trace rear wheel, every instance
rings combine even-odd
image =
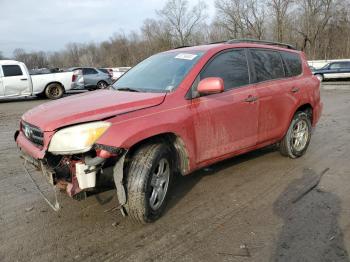
[[[311,128],[312,130],[310,118],[307,113],[303,112],[297,112],[293,118],[286,134],[282,140],[280,144],[280,151],[282,155],[287,156],[291,158],[296,158],[302,156],[306,151],[310,142],[311,136]]]
[[[96,89],[105,89],[109,86],[108,85],[105,81],[100,81],[101,82],[98,82],[96,87],[98,88]]]
[[[45,96],[50,99],[58,99],[62,97],[64,93],[64,89],[60,84],[56,83],[52,83],[47,86],[45,90]]]
[[[133,221],[144,224],[152,222],[159,218],[163,212],[167,203],[168,195],[173,176],[173,170],[172,153],[168,145],[161,143],[157,143],[155,144],[145,145],[136,151],[132,158],[128,168],[126,177],[127,197],[127,203],[125,206],[126,212]]]

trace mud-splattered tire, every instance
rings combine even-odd
[[[50,99],[58,99],[62,97],[64,93],[64,89],[60,84],[56,83],[51,83],[53,84],[49,84],[45,89],[45,96]]]
[[[312,129],[310,118],[308,114],[304,112],[297,112],[293,118],[286,134],[280,143],[280,151],[282,155],[292,158],[297,158],[303,155],[306,151],[309,145],[311,137],[311,133]]]
[[[168,144],[162,143],[156,143],[143,146],[134,153],[127,169],[126,180],[127,202],[125,206],[125,210],[128,216],[135,222],[144,224],[152,222],[159,218],[163,212],[167,202],[174,171],[172,152]]]

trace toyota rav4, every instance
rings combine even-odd
[[[24,114],[20,122],[20,128],[14,136],[29,176],[28,165],[35,165],[54,187],[75,198],[98,191],[109,180],[116,189],[121,212],[139,223],[151,222],[159,218],[166,205],[174,175],[187,175],[196,170],[225,159],[276,143],[282,155],[295,159],[306,153],[313,130],[320,117],[322,109],[320,98],[320,81],[311,73],[304,54],[285,44],[244,40],[232,40],[228,42],[175,49],[154,55],[135,66],[113,84],[109,90],[102,90],[71,96],[35,107]]]

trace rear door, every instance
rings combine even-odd
[[[281,52],[268,49],[251,49],[250,52],[252,62],[254,66],[256,89],[259,99],[259,110],[258,133],[258,144],[279,138],[283,135],[285,128],[289,121],[290,115],[299,101],[300,91],[302,84],[298,78],[301,73],[301,61],[298,54],[287,52],[282,54],[289,60],[297,59],[299,62],[294,69],[294,73],[284,72],[290,69],[284,68]],[[290,65],[292,69],[294,64]]]
[[[223,93],[215,94],[194,98],[192,101],[193,119],[196,143],[196,162],[199,163],[255,145],[257,138],[258,103],[254,86],[250,84],[248,64],[246,54],[246,50],[242,49],[226,51],[215,56],[204,68],[198,77],[196,82],[209,77],[219,77],[224,80],[225,90]]]
[[[83,68],[82,70],[84,79],[84,83],[85,87],[95,87],[97,83],[97,79],[98,73],[95,69],[91,68]]]
[[[28,76],[24,67],[24,65],[16,64],[9,64],[7,65],[2,65],[3,78],[2,81],[5,96],[17,96],[30,95],[31,93],[31,88],[30,79],[28,79]]]
[[[341,77],[344,78],[350,78],[350,62],[341,62],[340,73],[341,73]]]

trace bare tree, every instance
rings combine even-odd
[[[215,3],[217,11],[217,18],[219,22],[229,33],[231,38],[240,38],[249,37],[253,38],[262,39],[264,35],[266,14],[264,1],[252,0],[217,0]]]
[[[284,33],[287,13],[293,2],[293,0],[271,0],[268,4],[269,7],[271,7],[272,15],[274,18],[275,25],[274,23],[275,31],[275,37],[277,41],[282,42],[284,39]]]
[[[297,28],[296,29],[298,33],[302,36],[302,44],[301,49],[305,51],[309,43],[312,55],[315,56],[315,46],[317,40],[324,32],[333,14],[333,8],[335,4],[335,0],[299,0],[299,23],[296,21]]]
[[[168,24],[158,20],[150,19],[146,19],[143,24],[141,30],[144,38],[148,47],[148,52],[152,53],[169,49],[173,46],[172,36],[169,29]]]
[[[169,26],[170,31],[173,36],[175,41],[182,46],[191,44],[191,37],[197,26],[202,23],[205,17],[205,12],[206,4],[200,0],[192,9],[189,9],[188,2],[187,0],[168,0],[163,8],[163,9],[157,11],[157,13]]]

